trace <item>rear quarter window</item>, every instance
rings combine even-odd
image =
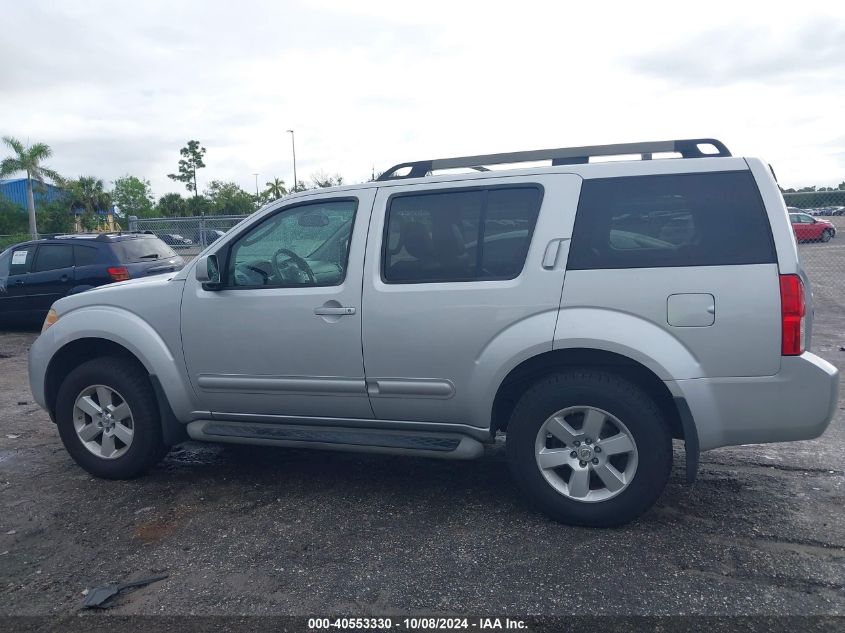
[[[776,262],[776,254],[767,216],[751,172],[736,171],[594,179],[584,180],[577,212],[568,264],[569,270],[755,264]]]
[[[84,266],[93,265],[98,263],[98,252],[96,247],[74,245],[73,248],[75,264],[77,266]]]

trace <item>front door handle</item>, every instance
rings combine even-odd
[[[320,307],[314,308],[314,314],[322,316],[336,316],[353,315],[357,312],[355,307],[332,307],[322,306]]]

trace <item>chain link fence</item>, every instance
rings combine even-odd
[[[180,255],[187,260],[193,258],[207,246],[213,243],[249,215],[202,215],[187,217],[138,218],[132,215],[128,219],[128,229],[132,231],[145,232],[154,234],[176,251]]]
[[[798,244],[799,255],[802,267],[806,272],[811,282],[814,295],[815,323],[814,327],[816,331],[826,332],[835,339],[841,339],[842,325],[845,318],[845,190],[832,191],[818,191],[783,194]],[[819,352],[818,339],[814,338],[814,349]]]

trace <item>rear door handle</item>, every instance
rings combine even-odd
[[[330,307],[322,306],[320,307],[314,308],[314,314],[322,316],[336,316],[353,315],[357,312],[355,307]]]

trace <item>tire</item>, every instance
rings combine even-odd
[[[821,241],[824,242],[829,242],[833,235],[830,229],[825,229],[822,234],[821,237]]]
[[[56,404],[56,420],[60,436],[67,451],[79,465],[94,476],[106,479],[131,479],[144,474],[168,452],[163,442],[158,406],[147,374],[136,364],[120,357],[105,357],[87,361],[69,373],[59,388]],[[101,394],[111,394],[106,409],[112,408],[111,427],[107,433],[98,428],[102,422],[107,428],[110,421],[86,412],[99,406],[104,399]],[[102,456],[109,448],[113,449],[110,458]],[[124,417],[123,404],[128,407],[129,417]],[[128,438],[127,429],[132,432],[128,444],[121,440]],[[113,436],[109,445],[105,434]],[[82,397],[86,393],[90,394],[86,402]],[[80,432],[90,439],[87,443]],[[123,422],[114,422],[119,417]]]
[[[613,527],[632,521],[652,506],[665,488],[672,467],[672,439],[669,427],[657,404],[639,387],[617,375],[601,370],[585,369],[567,371],[545,377],[526,390],[513,411],[507,430],[506,449],[509,466],[518,485],[531,502],[552,519],[568,524],[595,527]],[[600,428],[597,438],[588,438],[584,428]],[[562,461],[559,467],[541,469],[539,461],[547,459],[547,465]],[[571,459],[574,451],[578,458]]]

